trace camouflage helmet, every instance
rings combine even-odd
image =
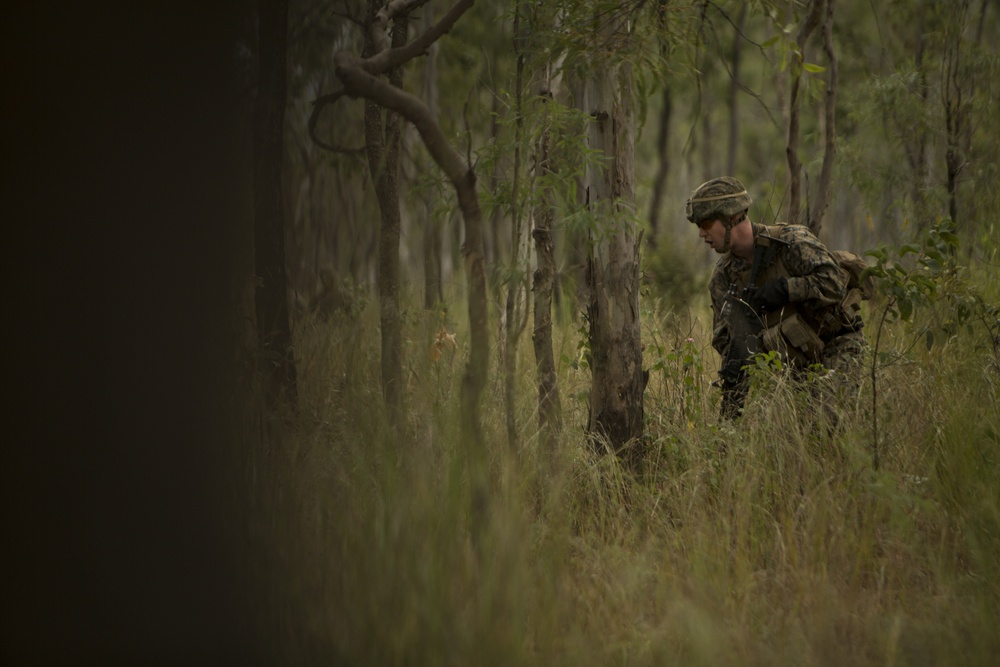
[[[691,222],[697,224],[709,219],[720,218],[726,222],[732,217],[747,210],[752,203],[752,199],[741,182],[735,178],[727,176],[723,176],[705,182],[696,189],[686,203],[686,217]]]

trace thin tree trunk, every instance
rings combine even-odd
[[[740,71],[742,51],[743,31],[746,20],[748,4],[742,4],[737,21],[737,30],[734,36],[731,54],[731,76],[728,100],[730,118],[727,163],[727,174],[735,175],[737,167],[737,151],[739,143],[739,129],[738,96],[740,85]]]
[[[385,113],[384,127],[380,106],[366,99],[365,106],[365,133],[369,167],[376,191],[380,214],[379,259],[379,293],[381,336],[381,378],[383,395],[390,423],[395,427],[400,424],[402,411],[402,328],[400,315],[399,274],[400,212],[398,189],[400,130],[399,115],[390,110]],[[391,46],[398,49],[406,43],[408,19],[404,14],[395,18]],[[402,66],[387,71],[390,84],[398,88],[402,86]],[[372,17],[383,6],[380,0],[370,0],[369,6]],[[374,38],[369,38],[369,48],[374,49]]]
[[[402,48],[382,51],[363,61],[350,52],[339,52],[334,56],[335,70],[343,86],[343,92],[329,98],[333,100],[343,94],[373,100],[385,108],[401,114],[415,126],[431,156],[455,188],[458,202],[465,224],[465,239],[463,249],[467,278],[470,335],[469,358],[463,379],[461,397],[462,433],[472,490],[472,525],[478,533],[486,518],[487,487],[485,454],[483,447],[481,412],[481,398],[488,370],[489,343],[486,280],[483,251],[482,215],[476,188],[476,176],[471,166],[449,143],[436,119],[420,99],[379,79],[376,75],[423,53],[431,43],[449,30],[463,13],[473,4],[473,0],[459,0],[437,24]]]
[[[692,156],[696,150],[700,152],[702,172],[701,180],[706,181],[716,176],[713,151],[711,111],[712,107],[711,88],[709,81],[713,67],[713,54],[707,49],[705,36],[708,23],[707,13],[709,6],[708,0],[703,0],[700,4],[700,13],[696,43],[698,58],[696,62],[698,71],[696,80],[697,86],[697,111],[696,118],[692,125],[691,136],[694,140],[691,145]]]
[[[505,343],[502,349],[502,363],[504,370],[505,420],[509,447],[513,450],[518,449],[518,435],[515,414],[515,383],[517,364],[517,344],[522,327],[518,324],[519,316],[516,306],[522,286],[520,265],[521,231],[523,216],[520,203],[521,143],[523,136],[523,77],[525,56],[520,47],[522,41],[520,17],[520,0],[514,6],[513,45],[516,56],[515,94],[515,128],[511,200],[512,222],[512,236],[510,270],[508,276],[503,333]]]
[[[442,223],[433,216],[436,201],[433,189],[428,188],[424,196],[425,223],[423,231],[424,289],[424,307],[429,311],[443,302],[442,265],[441,256],[442,234]],[[438,45],[435,41],[428,49],[425,61],[423,98],[432,117],[436,118],[438,114],[438,91],[437,68]],[[433,25],[433,13],[429,8],[424,10],[424,31],[429,30]]]
[[[639,237],[634,218],[634,118],[632,108],[632,68],[627,62],[602,64],[594,67],[588,85],[588,109],[591,116],[590,148],[604,153],[605,167],[588,169],[588,190],[595,223],[602,228],[592,233],[587,268],[587,280],[590,293],[588,309],[592,378],[589,429],[599,446],[606,445],[634,469],[641,460],[641,441],[643,434],[643,394],[645,387],[640,336],[639,305]]]
[[[818,23],[823,7],[823,0],[811,0],[809,13],[798,34],[797,41],[799,52],[794,58],[789,70],[790,74],[790,90],[789,117],[786,150],[786,156],[789,169],[789,205],[788,222],[795,224],[801,220],[801,202],[802,198],[801,175],[802,166],[798,156],[800,115],[799,102],[799,92],[805,59],[807,41]]]
[[[659,227],[663,197],[666,189],[666,184],[670,163],[668,150],[670,121],[672,110],[672,95],[669,83],[663,82],[664,87],[662,95],[662,106],[659,119],[657,141],[656,145],[658,165],[653,180],[649,218],[650,226],[650,232],[646,240],[651,249],[655,249],[658,241]]]
[[[946,126],[946,169],[949,215],[952,221],[959,222],[958,179],[965,166],[965,148],[969,138],[967,124],[968,105],[962,63],[962,35],[968,19],[970,0],[963,0],[959,5],[958,16],[946,32],[947,43],[944,61],[945,78],[943,96]]]
[[[838,62],[833,42],[834,0],[826,0],[826,13],[823,25],[823,43],[828,62],[828,75],[825,105],[825,144],[816,204],[809,222],[809,228],[814,234],[819,235],[829,203],[833,168],[836,152],[836,101],[838,86]]]
[[[916,135],[910,141],[917,143],[914,151],[915,155],[911,158],[911,164],[913,171],[913,200],[917,214],[918,226],[922,231],[925,221],[931,217],[929,212],[926,192],[931,180],[930,173],[930,162],[927,157],[928,153],[928,138],[926,132],[919,131],[910,134]],[[924,61],[924,56],[926,51],[925,24],[927,9],[922,4],[917,27],[917,47],[914,60],[918,79],[918,87],[922,109],[927,109],[931,90],[928,84],[927,66]],[[910,142],[903,144],[909,146]]]
[[[258,95],[255,105],[253,122],[254,136],[254,182],[255,268],[259,280],[255,296],[255,308],[263,361],[267,405],[272,408],[285,401],[293,405],[297,402],[297,379],[292,346],[285,257],[285,236],[281,175],[284,146],[283,139],[284,119],[287,91],[286,64],[286,49],[288,10],[287,0],[262,0],[260,5]]]
[[[539,431],[543,444],[550,455],[556,453],[562,426],[562,414],[553,349],[552,330],[552,301],[554,278],[556,269],[552,231],[553,227],[555,205],[550,187],[543,184],[534,216],[535,225],[532,233],[536,249],[537,266],[533,276],[534,308],[533,316],[534,326],[532,338],[536,364],[538,388]],[[539,97],[547,110],[543,115],[544,130],[538,142],[536,156],[536,174],[541,178],[552,172],[549,154],[550,133],[547,116],[550,103],[555,96],[550,64],[545,69]]]
[[[500,206],[494,206],[490,218],[489,233],[483,240],[489,242],[484,244],[485,258],[488,264],[495,265],[499,260],[501,254],[500,241],[500,231],[502,220],[502,210]],[[499,94],[492,94],[490,135],[491,141],[495,143],[500,140],[500,116],[501,110]],[[499,188],[500,176],[503,164],[497,159],[490,174],[489,187],[491,192],[497,192]]]

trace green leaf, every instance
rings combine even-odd
[[[804,63],[803,67],[807,72],[814,73],[819,73],[824,72],[826,68],[822,66],[812,63]]]
[[[908,298],[901,298],[898,303],[900,316],[904,321],[908,321],[912,315],[913,309],[912,301]]]

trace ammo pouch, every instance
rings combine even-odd
[[[835,307],[826,310],[818,320],[818,332],[821,337],[828,340],[832,337],[837,335],[845,330],[858,330],[862,327],[860,313],[863,294],[859,288],[850,288],[840,303]]]
[[[813,328],[809,326],[797,312],[793,312],[775,325],[765,330],[762,337],[762,343],[765,350],[778,352],[783,362],[795,365],[804,366],[819,362],[824,344]]]

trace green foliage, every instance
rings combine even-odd
[[[887,299],[881,307],[887,320],[913,322],[917,308],[929,308],[928,322],[917,331],[917,335],[925,340],[928,350],[938,341],[945,341],[965,330],[971,331],[973,322],[981,322],[989,335],[994,336],[997,307],[990,304],[970,286],[966,277],[967,269],[958,263],[960,243],[955,224],[945,218],[923,234],[918,242],[903,245],[893,254],[883,245],[866,253],[877,261],[865,272],[875,278],[881,292]]]
[[[865,253],[877,261],[863,274],[874,276],[880,290],[890,298],[884,309],[890,319],[911,320],[915,306],[932,303],[938,296],[947,279],[954,276],[958,270],[954,265],[953,258],[959,244],[958,236],[954,233],[955,225],[949,220],[942,220],[924,235],[919,243],[902,245],[893,258],[884,244]],[[914,256],[910,262],[905,259],[910,255]]]

